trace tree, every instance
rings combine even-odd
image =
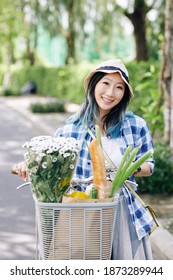
[[[49,33],[51,37],[55,37],[59,34],[63,35],[66,39],[67,43],[67,54],[66,63],[72,61],[76,62],[76,41],[78,36],[82,36],[83,31],[83,27],[85,22],[84,12],[83,8],[85,1],[83,0],[78,1],[78,0],[48,0],[44,2],[44,4],[40,2],[40,8],[41,22],[43,26]]]
[[[155,0],[150,1],[144,0],[129,0],[125,2],[127,2],[127,6],[126,8],[121,6],[117,4],[118,9],[130,20],[133,26],[136,51],[136,60],[139,61],[143,61],[148,60],[149,55],[148,50],[148,42],[147,44],[148,36],[148,26],[150,25],[150,21],[148,17],[149,12],[154,8],[158,15],[162,13],[160,11],[163,4],[163,0],[159,0],[155,1]],[[153,33],[150,26],[150,40],[152,36],[152,44],[153,42]],[[154,34],[157,38],[157,42],[158,40],[158,31],[154,30]],[[157,29],[160,29],[161,25],[160,19],[159,17],[158,25],[159,25]],[[156,39],[155,37],[154,43],[156,44]],[[152,45],[150,42],[150,49]]]
[[[26,58],[30,63],[30,65],[34,65],[35,63],[35,51],[37,47],[37,33],[39,18],[39,0],[21,0],[21,9],[23,16],[23,24],[24,28],[23,33],[26,45]]]
[[[136,60],[139,61],[143,60],[147,60],[147,50],[146,31],[146,15],[149,9],[149,8],[146,4],[145,0],[135,0],[134,5],[134,11],[131,13],[126,10],[124,13],[130,20],[132,22],[134,29],[134,33],[136,49]]]
[[[173,153],[173,0],[166,0],[165,19],[165,32],[164,36],[163,55],[163,61],[161,70],[160,81],[161,90],[164,94],[164,138],[168,143],[169,144],[172,151]]]
[[[20,28],[22,23],[22,15],[20,9],[20,2],[19,0],[15,0],[11,2],[10,0],[5,0],[7,1],[1,1],[0,6],[0,29],[1,47],[2,57],[2,61],[6,66],[6,68],[4,76],[3,85],[4,87],[8,87],[10,83],[10,68],[11,64],[15,62],[14,47],[14,41],[15,39],[21,32]]]
[[[156,2],[155,0],[153,7],[149,12],[147,15],[147,27],[146,31],[147,43],[147,48],[148,58],[152,57],[152,59],[160,60],[161,51],[163,43],[164,38],[165,20],[165,1],[163,0],[157,0]]]

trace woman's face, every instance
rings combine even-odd
[[[119,73],[110,73],[112,74],[107,74],[96,84],[95,91],[95,98],[97,103],[99,107],[100,117],[102,117],[106,114],[121,101],[124,95],[125,89],[125,83],[121,77]]]

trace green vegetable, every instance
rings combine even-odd
[[[145,162],[148,158],[152,156],[152,152],[150,150],[136,161],[134,163],[133,161],[138,151],[137,147],[133,150],[128,160],[127,159],[129,155],[132,148],[131,146],[128,146],[124,155],[121,162],[116,174],[112,183],[111,191],[110,192],[109,197],[113,197],[115,193],[116,190],[120,188],[129,177],[130,176],[132,175],[137,168]]]
[[[89,198],[93,199],[97,199],[98,197],[98,193],[96,189],[94,188],[96,187],[92,187],[92,188],[90,192]]]
[[[120,182],[119,181],[120,186],[122,185],[127,178],[128,180],[128,177],[132,175],[137,168],[143,164],[146,160],[152,156],[152,152],[150,151],[149,151],[146,153],[136,161],[132,163],[129,167],[125,172],[124,178],[123,176]],[[125,176],[125,180],[124,179]]]
[[[119,168],[117,170],[116,176],[115,176],[113,181],[112,184],[112,188],[111,193],[114,193],[114,188],[116,188],[116,186],[117,186],[122,172],[121,172],[123,167],[125,164],[127,158],[129,154],[132,149],[131,145],[130,147],[129,145],[128,148],[127,148],[120,164]]]
[[[136,149],[135,147],[134,149],[131,153],[131,154],[127,160],[124,164],[121,170],[120,171],[120,179],[124,177],[123,176],[128,168],[129,168],[133,161],[138,151],[137,147]]]

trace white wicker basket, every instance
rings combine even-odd
[[[66,260],[78,259],[85,260],[107,260],[111,258],[112,243],[115,220],[117,201],[110,202],[88,203],[46,203],[38,202],[34,197],[36,210],[36,219],[38,235],[39,258],[45,260],[53,259]]]

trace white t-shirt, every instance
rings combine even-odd
[[[120,149],[117,139],[109,139],[106,137],[101,137],[102,145],[104,150],[107,154],[111,160],[115,165],[117,167],[119,167],[120,163],[122,159],[122,155]],[[106,165],[108,164],[106,161]]]

